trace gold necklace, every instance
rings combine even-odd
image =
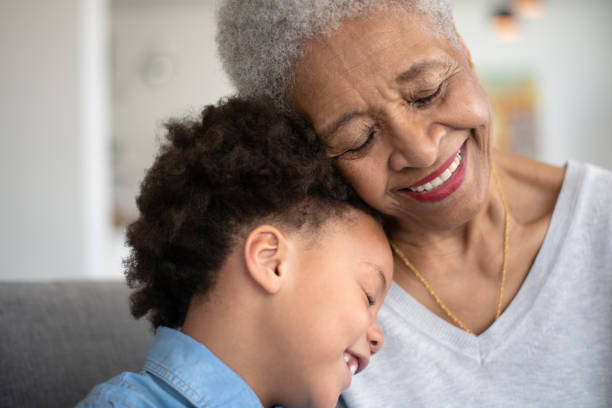
[[[501,184],[498,177],[495,166],[492,164],[491,168],[504,209],[504,228],[503,251],[503,257],[501,273],[501,279],[498,302],[496,311],[495,320],[497,320],[501,314],[503,299],[503,295],[506,276],[506,272],[508,245],[509,212],[508,207]],[[441,308],[456,325],[468,333],[474,335],[476,334],[471,330],[453,314],[436,293],[426,279],[408,259],[393,241],[390,242],[391,247],[404,263],[416,276],[425,287],[436,302]]]

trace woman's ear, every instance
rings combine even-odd
[[[474,69],[474,65],[472,60],[471,53],[469,49],[463,39],[458,32],[454,23],[453,24],[453,30],[456,38],[459,43],[460,46],[468,61],[469,65],[472,69]]]
[[[247,271],[255,282],[264,290],[270,294],[275,294],[280,290],[288,253],[288,243],[286,238],[280,230],[270,225],[260,225],[251,231],[245,240],[244,251],[244,255]]]

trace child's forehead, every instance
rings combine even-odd
[[[386,240],[381,225],[371,216],[359,210],[350,208],[341,214],[328,218],[318,225],[304,228],[298,232],[303,238],[308,239],[320,245],[330,244],[330,241],[350,242],[354,243],[362,241],[367,242],[374,240]]]
[[[381,279],[383,288],[388,288],[388,283],[392,280],[393,266],[392,256],[387,238],[380,223],[373,217],[359,210],[353,210],[353,213],[346,216],[336,218],[323,225],[310,236],[311,244],[307,256],[318,259],[322,262],[332,264],[342,270],[344,269],[352,271],[354,276],[359,277],[367,276],[377,281]]]

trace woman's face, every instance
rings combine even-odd
[[[295,67],[296,85],[288,96],[296,110],[310,119],[331,156],[336,158],[338,167],[364,200],[374,208],[402,222],[425,229],[446,229],[463,224],[482,208],[488,188],[490,145],[490,106],[487,98],[478,82],[466,49],[455,45],[431,29],[427,21],[402,9],[394,9],[344,23],[330,38],[308,41],[307,51]]]

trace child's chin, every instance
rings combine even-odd
[[[336,408],[340,395],[340,391],[338,390],[332,391],[334,390],[328,390],[328,392],[322,393],[311,400],[314,402],[312,406],[318,408]]]

